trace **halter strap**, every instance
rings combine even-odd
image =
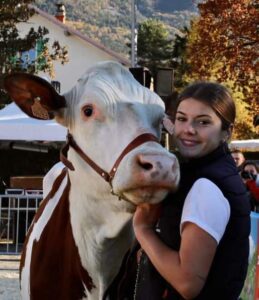
[[[109,173],[104,170],[100,167],[90,158],[83,151],[77,144],[73,138],[74,137],[70,134],[67,135],[67,141],[63,148],[61,150],[60,155],[60,159],[69,169],[74,171],[75,169],[73,165],[67,158],[67,153],[69,149],[70,146],[78,153],[80,157],[100,175],[106,181],[110,183],[111,185],[111,182],[114,176],[121,161],[127,153],[128,153],[143,143],[151,141],[159,143],[157,137],[152,134],[148,133],[144,133],[135,138],[135,139],[128,144],[116,161],[113,166],[110,172]]]

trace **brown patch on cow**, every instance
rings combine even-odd
[[[68,198],[70,187],[69,181],[59,201],[42,233],[39,241],[34,241],[31,261],[30,272],[31,300],[55,300],[60,299],[64,300],[81,299],[86,296],[84,285],[90,292],[95,286],[91,278],[86,270],[82,266],[78,250],[73,237],[69,209],[69,202]]]
[[[31,225],[27,233],[26,238],[24,242],[21,256],[20,265],[20,277],[21,275],[21,271],[24,267],[25,262],[26,250],[28,239],[31,233],[35,222],[37,222],[45,208],[50,199],[54,196],[58,189],[66,174],[67,174],[67,170],[68,169],[64,168],[61,173],[55,180],[53,184],[52,188],[49,193],[46,197],[41,203],[35,215]]]
[[[64,97],[58,94],[53,86],[47,81],[39,77],[35,76],[31,74],[19,73],[14,73],[6,76],[4,80],[4,86],[10,97],[13,99],[23,112],[32,117],[38,119],[54,119],[54,114],[53,112],[65,107],[66,107],[66,101]],[[35,98],[37,103],[35,106]]]

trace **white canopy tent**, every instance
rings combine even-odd
[[[55,141],[57,142],[66,140],[67,129],[64,127],[51,120],[44,121],[31,118],[21,111],[19,107],[14,103],[10,103],[12,104],[7,105],[4,109],[0,110],[0,140],[6,140],[29,141]],[[230,146],[231,149],[235,148],[244,150],[253,151],[259,151],[259,139],[252,140],[247,140],[231,141]]]
[[[230,145],[230,149],[238,149],[242,151],[257,152],[259,152],[259,139],[252,139],[248,140],[239,140],[231,141]]]
[[[39,120],[31,118],[21,111],[19,107],[15,103],[11,103],[1,110],[0,111],[0,140],[40,141],[65,141],[67,132],[67,129],[64,127],[51,120]]]

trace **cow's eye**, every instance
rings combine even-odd
[[[90,117],[93,113],[93,107],[90,105],[88,105],[83,108],[83,112],[86,117]]]

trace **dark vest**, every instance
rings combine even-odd
[[[204,287],[196,300],[237,300],[242,288],[246,275],[248,263],[250,223],[250,209],[249,202],[244,185],[238,173],[237,169],[226,145],[222,145],[214,151],[205,157],[192,160],[187,163],[181,163],[181,179],[179,188],[177,192],[167,196],[163,203],[163,208],[161,217],[158,226],[159,230],[158,234],[163,241],[174,250],[179,251],[181,240],[179,229],[181,217],[184,201],[194,182],[200,178],[206,178],[210,180],[219,187],[228,201],[230,206],[230,218],[224,234],[218,246],[214,260]],[[133,251],[127,262],[126,273],[124,279],[120,285],[118,296],[119,300],[126,299],[151,300],[170,299],[174,300],[183,299],[176,290],[163,279],[153,266],[145,253],[142,257],[138,272],[139,272],[139,279],[136,285],[135,283],[136,270],[135,251]]]

